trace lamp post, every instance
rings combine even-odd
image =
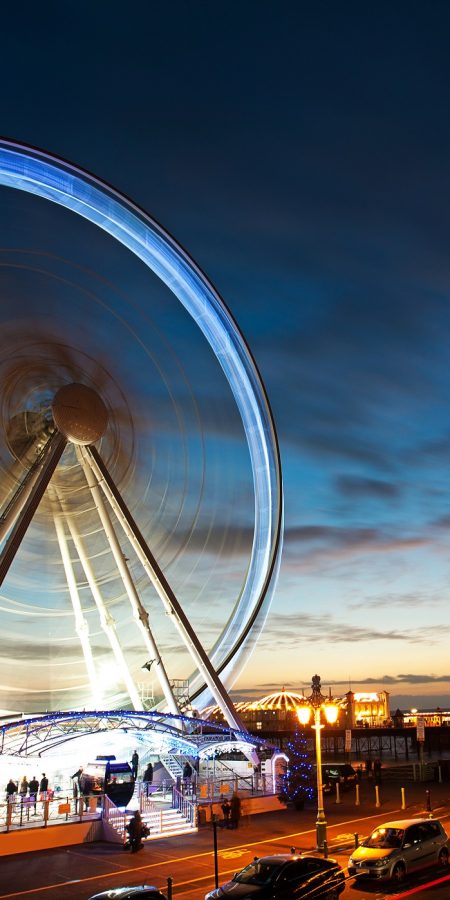
[[[331,702],[331,698],[327,698],[321,694],[321,681],[319,675],[313,675],[312,680],[312,692],[303,705],[297,708],[297,714],[300,724],[305,725],[309,722],[312,711],[314,716],[314,723],[312,727],[315,731],[316,760],[317,774],[317,808],[316,831],[317,849],[323,851],[327,835],[327,825],[324,808],[323,795],[321,740],[321,730],[324,726],[321,721],[322,709],[328,722],[332,724],[337,721],[338,711],[337,706]]]

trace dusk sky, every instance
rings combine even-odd
[[[186,248],[216,286],[245,334],[265,383],[277,427],[283,466],[285,505],[284,551],[278,585],[264,633],[235,688],[259,696],[279,687],[307,688],[316,670],[335,693],[366,688],[390,690],[395,705],[449,706],[450,556],[450,382],[448,372],[450,337],[450,11],[447,3],[344,3],[206,2],[113,4],[98,2],[25,4],[4,14],[1,68],[1,131],[5,137],[46,149],[95,173],[145,208]],[[243,576],[251,517],[250,482],[243,441],[229,440],[239,428],[226,384],[206,352],[200,362],[201,339],[154,286],[153,328],[153,371],[173,372],[168,390],[181,398],[187,382],[183,427],[195,497],[200,494],[199,431],[189,429],[199,410],[212,463],[197,539],[199,547],[215,516],[221,537],[216,569],[195,562],[195,538],[182,558],[171,556],[159,532],[163,562],[179,589],[219,606],[217,575],[231,597]],[[61,211],[35,213],[31,200],[1,189],[0,248],[7,263],[0,277],[3,362],[16,341],[13,310],[24,292],[30,304],[47,305],[47,326],[56,340],[60,331],[48,282],[30,266],[30,251],[72,261],[52,266],[52,282],[77,283],[66,321],[86,315],[85,299],[95,280],[108,279],[104,300],[127,290],[132,303],[144,275],[127,261],[125,251],[109,252],[106,239],[69,227]],[[136,388],[142,361],[120,353],[120,334],[101,337],[106,369],[114,356],[114,382],[125,395],[135,389],[139,436],[136,471],[146,462],[145,387]],[[24,601],[23,571],[16,569],[14,586],[2,588],[3,664],[8,669],[24,634],[31,639],[25,615],[17,622],[5,597]],[[175,463],[169,467],[171,424],[156,385],[152,391],[160,432],[150,445],[161,480],[179,479]],[[97,356],[96,317],[83,352]],[[17,701],[25,687],[25,673],[18,677]],[[45,641],[41,636],[38,658],[46,663]],[[97,275],[72,275],[78,265]]]

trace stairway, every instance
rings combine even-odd
[[[194,826],[183,816],[181,812],[175,809],[161,807],[160,809],[147,813],[142,813],[142,820],[148,827],[150,831],[149,837],[143,839],[145,842],[163,837],[170,837],[178,835],[197,832],[198,828]],[[131,816],[123,816],[117,817],[112,816],[109,820],[109,824],[123,843],[125,843],[127,837],[126,826]]]
[[[161,754],[159,758],[162,764],[172,778],[173,782],[176,782],[177,777],[182,777],[183,767],[179,761],[177,760],[175,756],[169,754],[165,755]]]

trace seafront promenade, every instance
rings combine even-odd
[[[86,900],[96,892],[128,884],[153,884],[166,892],[168,877],[172,878],[174,894],[194,900],[203,900],[205,893],[214,886],[213,832],[211,825],[205,825],[196,833],[147,843],[142,853],[131,856],[123,852],[120,846],[99,842],[13,857],[3,857],[0,900],[21,896],[43,900]],[[331,796],[326,799],[326,813],[328,825],[329,852],[345,868],[357,834],[361,838],[377,824],[395,818],[436,814],[449,831],[448,816],[450,808],[450,782],[436,783],[410,782],[405,789],[405,810],[402,809],[401,785],[389,779],[383,780],[380,789],[380,807],[376,806],[374,787],[365,777],[360,787],[360,807],[355,806],[355,792],[342,793],[340,804]],[[218,829],[218,859],[219,881],[223,882],[255,856],[288,852],[294,847],[296,852],[315,852],[315,810],[313,806],[297,811],[280,807],[278,811],[244,818],[237,832]],[[365,895],[350,881],[343,897],[358,900]],[[378,891],[377,898],[385,895]]]

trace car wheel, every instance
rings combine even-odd
[[[392,879],[396,884],[400,884],[405,880],[406,876],[406,869],[403,863],[397,863],[394,868],[392,874]]]
[[[449,853],[447,849],[446,848],[442,848],[439,853],[438,858],[438,865],[444,867],[448,867],[449,863]]]

